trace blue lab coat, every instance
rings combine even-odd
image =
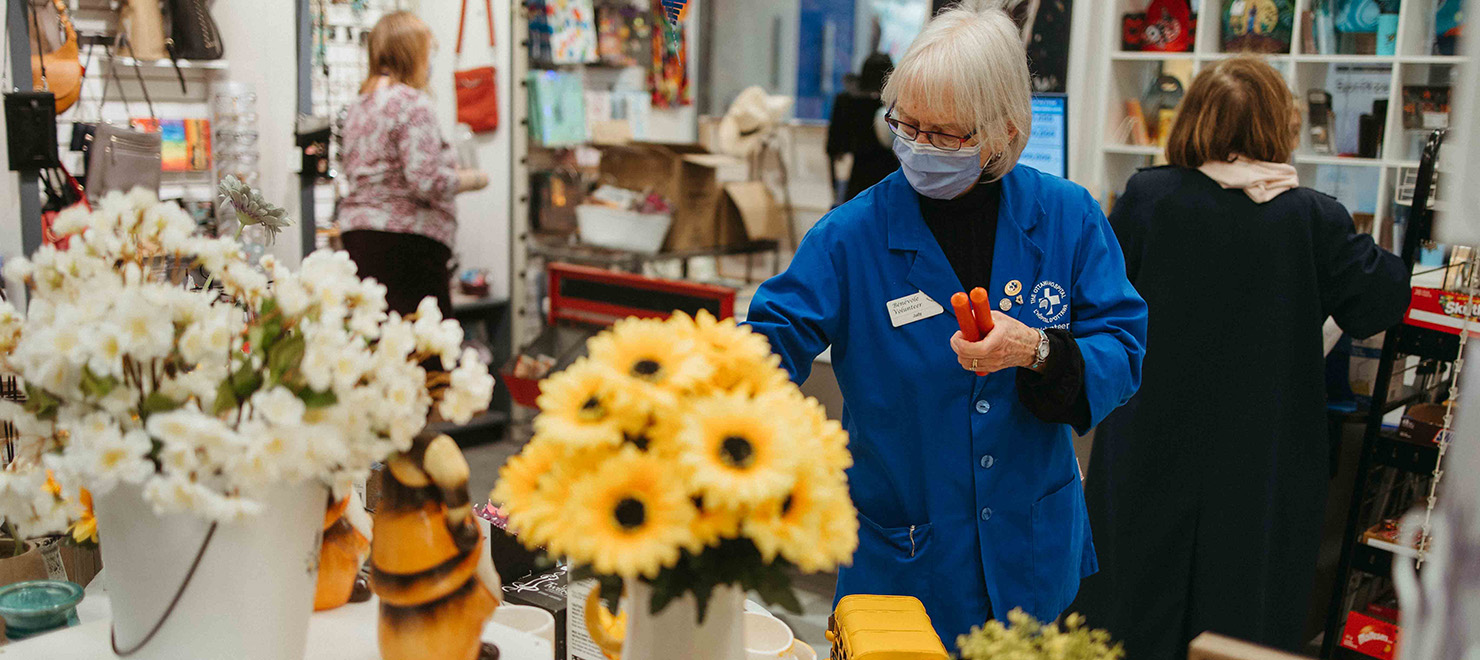
[[[840,570],[837,594],[902,594],[920,597],[948,648],[973,626],[1018,607],[1044,621],[1055,619],[1075,597],[1080,580],[1098,570],[1069,426],[1039,421],[1018,401],[1013,368],[980,378],[962,369],[948,342],[958,327],[948,301],[962,286],[921,216],[917,195],[899,171],[824,217],[806,236],[787,270],[763,284],[752,300],[746,322],[767,338],[796,383],[806,380],[815,357],[828,347],[845,404],[842,416],[856,465],[849,472],[851,495],[860,515],[859,545],[851,566]],[[1127,280],[1121,250],[1097,202],[1080,186],[1020,165],[1004,178],[991,281],[992,303],[1031,327],[1068,327],[1085,361],[1084,386],[1094,424],[1130,398],[1139,384],[1146,329],[1147,307]],[[895,327],[887,303],[921,292],[940,305],[943,313]]]

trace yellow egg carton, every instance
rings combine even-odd
[[[831,660],[949,660],[949,655],[935,631],[923,604],[916,598],[907,596],[851,595],[842,598],[830,620],[826,637],[832,645]]]

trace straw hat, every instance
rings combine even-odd
[[[785,96],[770,96],[759,86],[752,86],[742,91],[732,103],[718,127],[718,146],[721,153],[743,157],[754,151],[765,138],[769,136],[781,122],[792,106],[793,98]]]

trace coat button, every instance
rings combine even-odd
[[[983,508],[980,514],[982,521],[989,521],[993,513],[991,508]]]
[[[990,403],[985,400],[978,400],[975,405],[975,410],[977,413],[984,414],[990,411],[991,407]]]
[[[995,460],[992,455],[983,455],[980,460],[981,467],[985,469],[989,469],[993,467]]]

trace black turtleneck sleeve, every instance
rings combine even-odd
[[[990,288],[1001,194],[1001,182],[979,184],[962,196],[951,200],[937,200],[919,195],[922,216],[961,283],[963,292],[976,287]],[[1016,382],[1019,400],[1034,416],[1043,421],[1086,427],[1090,421],[1089,405],[1084,392],[1084,362],[1076,341],[1069,331],[1061,329],[1046,329],[1050,344],[1049,357],[1041,373],[1024,368],[1017,369]]]

